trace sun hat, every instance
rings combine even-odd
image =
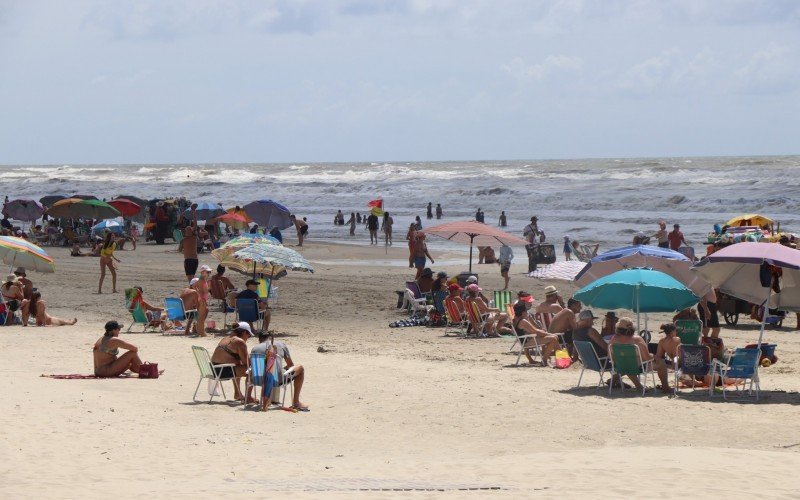
[[[466,279],[466,281],[467,283],[474,284],[478,282],[478,278],[476,276],[472,275]]]
[[[249,324],[246,322],[238,322],[237,326],[236,326],[235,330],[242,330],[246,332],[252,336],[253,334]]]
[[[466,289],[469,292],[479,292],[483,290],[478,286],[479,285],[473,283],[467,286]]]
[[[451,291],[459,291],[463,290],[461,286],[457,283],[453,283],[449,285],[448,288]]]
[[[605,317],[609,319],[613,319],[617,320],[618,318],[615,313],[614,311],[608,311],[605,316]]]
[[[598,318],[594,316],[592,311],[588,309],[580,312],[578,318],[580,320],[592,319],[596,319]]]
[[[198,278],[194,278],[189,282],[189,286],[192,286],[201,280]]]
[[[22,274],[20,275],[26,276],[26,271],[24,267],[18,267],[14,272],[14,274],[18,275]]]
[[[14,274],[8,274],[6,280],[8,282],[16,282],[18,281],[18,277]]]
[[[429,268],[424,268],[424,269],[421,274],[421,276],[431,276],[433,275],[433,271]]]
[[[554,286],[551,285],[544,288],[545,295],[548,295],[557,294],[558,292],[555,286]]]

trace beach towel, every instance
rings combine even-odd
[[[539,279],[555,279],[567,281],[572,281],[575,277],[586,265],[586,263],[578,261],[559,261],[552,264],[538,267],[536,271],[527,274],[528,277]]]
[[[130,374],[125,374],[115,377],[99,377],[93,374],[41,374],[40,377],[51,378],[61,380],[69,380],[92,379],[114,379],[118,378],[125,379],[129,379],[137,378],[139,377],[134,377]]]

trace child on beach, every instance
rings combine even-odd
[[[563,251],[565,258],[565,260],[570,261],[572,258],[572,247],[570,242],[570,238],[567,234],[564,237],[564,242]]]

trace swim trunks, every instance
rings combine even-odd
[[[198,259],[185,259],[184,262],[185,275],[190,276],[195,275],[198,267],[199,263]]]
[[[506,263],[501,265],[501,273],[507,273],[510,269],[510,263]]]
[[[414,257],[414,263],[415,267],[420,268],[424,268],[426,263],[426,257],[422,256],[424,257]]]

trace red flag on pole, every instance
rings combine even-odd
[[[377,216],[383,215],[383,199],[377,199],[368,202],[367,206],[371,208],[371,212]]]

